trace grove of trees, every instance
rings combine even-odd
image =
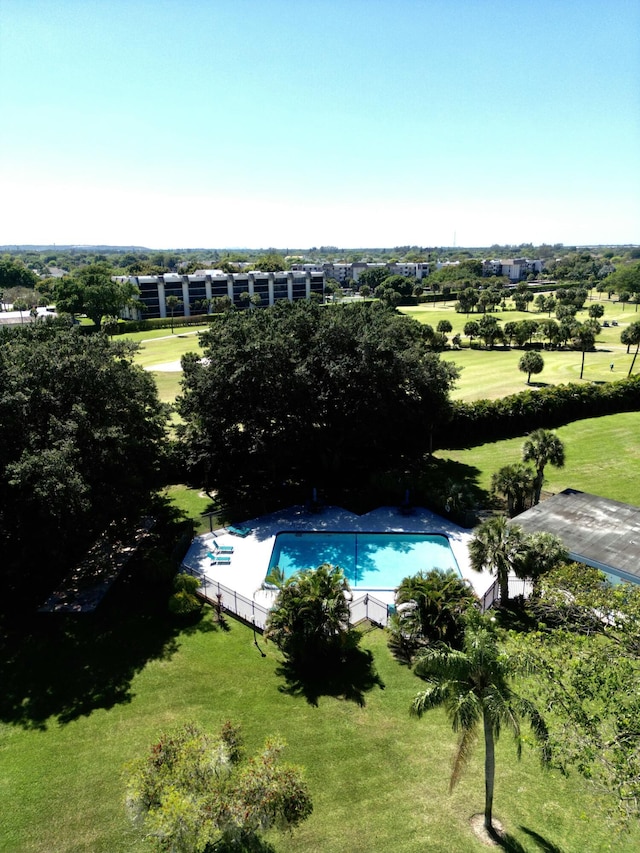
[[[109,524],[138,520],[148,503],[150,494],[157,486],[165,436],[166,410],[160,403],[152,377],[133,363],[133,346],[124,342],[112,343],[103,335],[85,336],[58,320],[13,327],[0,327],[0,541],[3,587],[34,586],[38,580],[55,578],[56,572],[71,565]]]
[[[176,404],[184,424],[178,428],[187,463],[201,483],[228,498],[264,494],[280,484],[311,487],[366,480],[374,462],[376,470],[413,463],[428,451],[431,428],[447,418],[449,407],[448,393],[457,375],[457,369],[430,350],[429,333],[419,323],[377,302],[325,307],[310,303],[281,303],[265,310],[223,314],[201,339],[203,359],[196,354],[183,357],[183,391]]]

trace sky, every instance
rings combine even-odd
[[[154,248],[270,248],[518,245],[522,243],[580,245],[640,243],[640,3],[636,0],[13,0],[0,0],[0,244],[133,245]]]

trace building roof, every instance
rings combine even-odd
[[[613,574],[624,580],[640,583],[640,508],[594,495],[570,489],[566,489],[512,519],[527,532],[548,532],[559,537],[570,554],[571,559]]]

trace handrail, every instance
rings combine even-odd
[[[183,571],[199,579],[201,587],[198,594],[214,606],[222,608],[263,633],[265,627],[269,610],[259,603],[216,581],[211,580],[201,569],[192,567],[184,563],[181,567]],[[389,613],[389,608],[386,604],[368,593],[351,601],[349,605],[350,613],[350,623],[355,624],[366,619],[382,627],[387,625]]]

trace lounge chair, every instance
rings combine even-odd
[[[249,528],[243,528],[232,526],[227,526],[227,531],[232,534],[243,538],[249,535],[253,531]]]
[[[230,545],[222,545],[217,543],[214,538],[212,544],[212,548],[216,554],[232,554],[234,550],[234,547]]]
[[[220,556],[210,551],[206,553],[210,557],[212,565],[229,565],[231,562],[231,558],[228,556]]]

